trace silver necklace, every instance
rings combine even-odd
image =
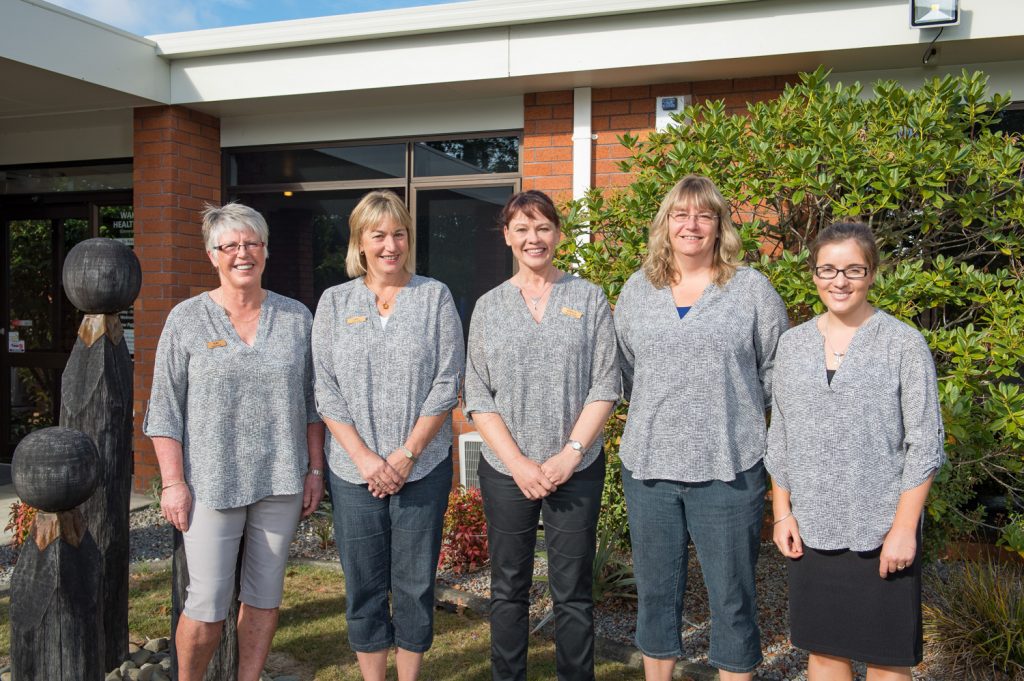
[[[849,349],[848,347],[846,352],[837,352],[832,345],[828,336],[828,323],[826,319],[825,326],[824,338],[827,351],[831,353],[835,360],[836,367],[839,368]]]
[[[554,282],[548,282],[543,288],[538,296],[534,297],[529,295],[524,288],[521,289],[523,293],[529,300],[534,311],[538,310],[539,303],[545,294],[547,290]]]

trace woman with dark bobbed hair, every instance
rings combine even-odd
[[[921,527],[924,505],[934,474],[944,461],[944,436],[933,357],[922,333],[870,305],[867,297],[878,270],[879,256],[874,236],[865,224],[838,223],[822,231],[811,247],[809,259],[816,288],[827,311],[785,333],[779,342],[766,464],[773,480],[774,541],[788,562],[792,644],[809,651],[808,681],[851,681],[851,659],[867,663],[867,681],[910,681],[912,667],[922,660],[921,569]]]
[[[260,287],[267,257],[268,227],[261,214],[244,205],[231,203],[204,211],[202,231],[207,254],[218,274],[220,287],[177,304],[170,312],[159,341],[144,431],[152,440],[161,471],[161,509],[165,518],[183,534],[189,574],[188,593],[175,635],[179,681],[201,680],[219,642],[230,604],[241,537],[245,536],[238,623],[239,681],[258,681],[276,628],[289,547],[299,520],[315,511],[322,497],[324,429],[314,407],[310,345],[311,314],[303,304]]]
[[[417,679],[424,654],[432,645],[435,573],[440,550],[443,520],[452,480],[451,446],[452,440],[451,409],[455,406],[464,364],[462,327],[451,295],[445,284],[415,274],[415,233],[411,217],[402,200],[390,191],[374,191],[364,196],[349,217],[350,236],[346,265],[352,280],[324,291],[318,306],[312,332],[317,406],[331,434],[326,449],[330,475],[336,541],[346,582],[346,613],[349,641],[366,681],[384,681],[389,650],[395,647],[398,678],[402,681]]]
[[[558,270],[552,263],[561,237],[559,216],[549,196],[537,191],[526,191],[509,198],[500,215],[506,242],[519,266],[515,275],[478,299],[470,327],[464,407],[485,440],[479,474],[487,520],[491,570],[491,648],[492,678],[496,681],[526,681],[530,596],[539,516],[543,513],[549,570],[548,581],[554,605],[557,678],[561,681],[594,679],[592,568],[604,476],[603,427],[621,391],[612,318],[607,300],[600,287]]]
[[[731,220],[729,206],[709,178],[692,175],[683,178],[664,198],[650,229],[648,251],[643,267],[628,280],[617,302],[615,316],[629,411],[620,449],[638,593],[637,647],[642,651],[647,681],[668,681],[681,650],[681,619],[686,582],[689,539],[693,540],[707,587],[711,614],[710,664],[719,669],[721,679],[749,679],[762,658],[756,615],[754,572],[759,549],[765,490],[763,458],[766,434],[765,411],[770,402],[772,369],[777,340],[788,324],[784,302],[761,273],[740,265],[741,239]]]

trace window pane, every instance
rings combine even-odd
[[[114,164],[0,170],[0,194],[48,193],[55,192],[86,191],[118,189],[130,189],[132,185],[132,163],[118,163]]]
[[[325,181],[349,181],[405,177],[405,144],[389,144],[343,147],[243,152],[236,152],[229,155],[230,185],[274,184]]]
[[[11,405],[10,414],[4,427],[8,428],[8,441],[11,453],[22,438],[35,430],[57,424],[57,405],[54,400],[54,396],[59,394],[60,378],[60,370],[34,367],[13,367],[9,369],[11,378],[10,395]]]
[[[117,206],[100,206],[99,211],[100,217],[99,232],[100,236],[114,239],[132,248],[134,244],[134,220],[133,205],[119,205]],[[122,325],[129,354],[134,357],[134,306],[127,310],[121,311],[118,315]]]
[[[469,323],[475,303],[481,295],[512,275],[512,258],[497,219],[501,208],[514,191],[513,185],[495,187],[418,190],[416,195],[417,237],[417,271],[442,281],[450,288],[462,321],[464,333],[468,335]]]
[[[296,192],[289,198],[280,193],[240,194],[236,199],[259,211],[267,221],[270,229],[269,254],[262,284],[268,289],[303,302],[310,310],[314,310],[324,290],[349,279],[344,269],[349,237],[348,218],[358,202],[369,190],[352,190],[312,192]],[[404,199],[404,190],[396,190],[396,194]]]
[[[54,222],[48,219],[10,221],[9,226],[9,275],[10,287],[8,345],[11,352],[49,351],[55,349],[53,303],[55,274],[54,251]]]
[[[519,172],[519,136],[498,137],[424,142],[416,143],[414,149],[414,165],[415,175],[419,177],[430,176],[464,175]]]

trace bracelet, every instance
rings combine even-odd
[[[789,513],[776,521],[774,521],[773,526],[778,524],[787,519],[793,516],[792,512]]]
[[[416,455],[404,445],[400,445],[399,449],[401,449],[405,454],[407,458],[411,460],[414,464],[418,462],[418,456]]]
[[[187,483],[183,480],[174,481],[166,484],[162,484],[161,491],[163,491],[167,489],[179,485],[183,485]]]
[[[307,474],[316,477],[323,478],[323,472],[322,468],[316,467],[311,467],[307,470]]]

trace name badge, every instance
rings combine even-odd
[[[582,312],[577,310],[566,307],[561,307],[561,314],[577,319],[582,318],[583,314]]]
[[[367,320],[367,316],[353,316],[346,319],[346,323],[350,325],[361,323],[365,322]]]
[[[227,343],[226,340],[221,339],[219,340],[211,341],[207,343],[208,349],[220,348],[221,347],[226,347]]]

